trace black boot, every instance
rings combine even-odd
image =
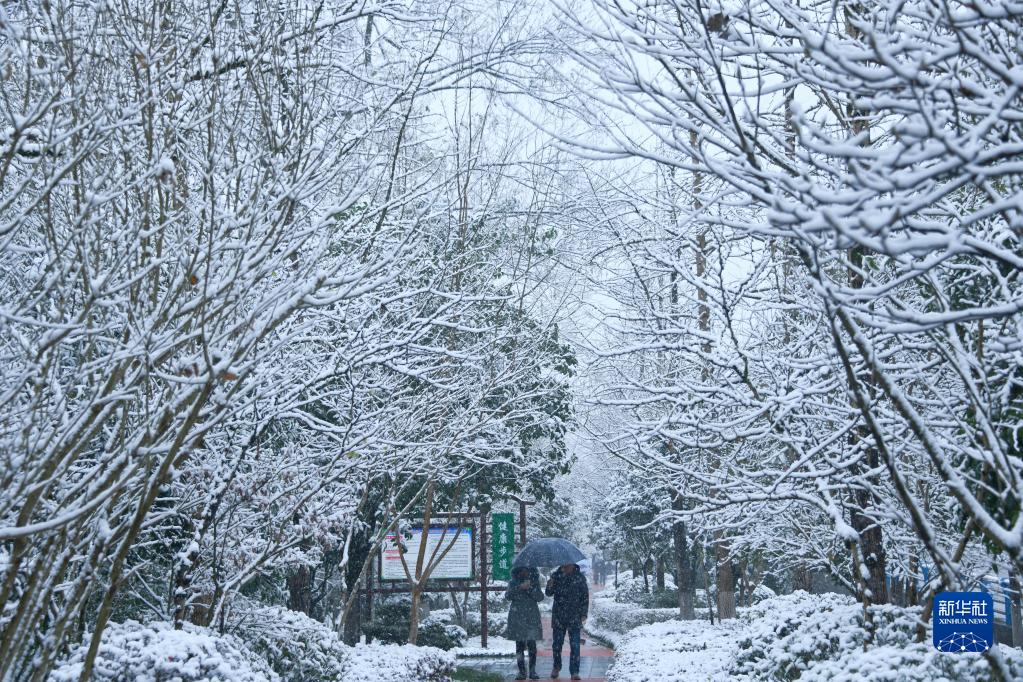
[[[525,657],[523,653],[518,653],[517,658],[518,674],[515,679],[518,680],[526,680],[526,668]]]
[[[536,659],[537,657],[535,648],[529,652],[529,680],[538,680],[539,676],[536,671]]]

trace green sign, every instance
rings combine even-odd
[[[492,518],[492,575],[494,580],[509,581],[511,576],[511,568],[515,550],[515,536],[514,515],[510,513],[493,513]]]

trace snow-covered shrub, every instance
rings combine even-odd
[[[782,680],[795,679],[814,661],[827,660],[843,649],[857,646],[862,643],[863,631],[861,627],[850,627],[862,613],[857,613],[859,606],[852,597],[834,594],[811,595],[803,590],[790,594],[762,601],[747,612],[743,619],[750,627],[749,634],[739,642],[739,652],[731,670],[734,675],[759,680]]]
[[[643,608],[633,603],[624,603],[599,596],[591,601],[590,614],[590,624],[600,630],[606,630],[616,633],[624,633],[642,625],[664,622],[678,617],[678,608]]]
[[[488,613],[496,613],[509,610],[509,603],[505,598],[505,594],[504,590],[490,590],[487,594]],[[481,604],[481,596],[479,592],[470,592],[468,595],[456,593],[459,600],[463,606],[463,610],[465,614],[479,613]],[[494,581],[492,585],[500,587],[506,587],[507,583],[503,581]]]
[[[986,661],[978,655],[942,655],[935,651],[928,640],[920,645],[915,642],[915,631],[920,611],[918,607],[905,608],[886,604],[871,607],[875,630],[874,643],[864,652],[863,645],[867,635],[864,627],[862,606],[851,597],[834,594],[811,595],[802,591],[767,599],[746,611],[742,618],[747,634],[740,638],[736,655],[729,672],[730,679],[751,681],[778,680],[900,680],[992,680]],[[1003,653],[1023,678],[1023,655],[1013,650],[1009,655]]]
[[[647,588],[653,589],[654,581],[653,576],[650,575],[646,583],[642,576],[619,579],[618,587],[613,589],[614,600],[623,603],[629,602],[634,603],[638,602],[641,596],[648,593]]]
[[[455,657],[453,653],[430,647],[402,645],[361,644],[352,648],[343,677],[344,682],[447,682],[455,670]]]
[[[94,668],[90,680],[96,682],[264,682],[280,680],[277,674],[259,657],[245,648],[241,641],[230,635],[221,635],[211,630],[187,624],[180,630],[175,630],[172,623],[157,622],[144,625],[134,621],[109,624],[103,632]],[[87,636],[49,676],[49,682],[75,682],[79,680],[89,644]]]
[[[464,646],[467,635],[466,630],[457,625],[445,622],[441,619],[432,615],[425,618],[420,624],[416,642],[420,646],[428,646],[448,650],[458,647]]]
[[[411,619],[412,600],[410,595],[402,595],[389,596],[374,607],[373,619],[362,626],[363,631],[367,636],[384,643],[403,644],[407,642]],[[424,613],[420,611],[420,618]]]
[[[648,593],[639,595],[637,601],[638,605],[644,608],[651,608],[655,609],[664,608],[678,608],[678,590],[674,588],[667,588],[663,590],[658,590]]]
[[[305,615],[280,606],[270,606],[247,600],[238,600],[231,611],[230,631],[244,641],[249,649],[265,658],[272,668],[286,681],[303,682],[340,682],[350,648],[345,645],[331,628]]]
[[[736,619],[710,626],[707,620],[672,621],[642,626],[626,634],[615,638],[615,659],[607,675],[608,682],[716,682],[729,679],[727,671],[742,624]]]
[[[385,600],[375,609],[373,620],[363,626],[363,631],[369,636],[383,643],[398,644],[407,644],[411,621],[411,612],[412,604],[410,595],[399,595]],[[440,617],[425,614],[421,609],[417,643],[422,646],[430,646],[448,650],[464,645],[467,634],[465,629]]]
[[[492,636],[503,636],[507,627],[507,611],[501,612],[494,612],[488,611],[487,621],[488,625],[488,634]],[[481,622],[479,610],[467,612],[464,617],[465,623],[465,630],[469,636],[478,636],[481,632]]]
[[[756,604],[767,599],[777,596],[777,593],[772,589],[762,583],[756,586],[751,596],[751,603]]]
[[[799,677],[800,682],[955,682],[968,680],[972,682],[992,682],[997,678],[993,676],[988,662],[980,654],[950,654],[937,652],[929,640],[923,643],[913,642],[905,645],[872,647],[865,651],[860,647],[842,651],[833,659],[816,662]],[[1012,673],[1010,679],[1023,679],[1023,654],[1018,649],[1002,648],[1001,652]]]

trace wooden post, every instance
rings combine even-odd
[[[481,604],[480,608],[481,628],[481,647],[485,649],[488,647],[488,582],[487,559],[488,550],[487,543],[487,509],[481,509],[480,514],[479,538],[480,542],[480,586]]]
[[[374,564],[379,569],[383,568],[378,562],[382,560],[378,557],[377,562],[371,560],[370,564],[370,568],[366,575],[365,604],[365,617],[367,625],[372,622],[373,614],[373,588]],[[367,633],[366,638],[367,644],[372,642],[372,636]]]
[[[533,501],[530,501],[515,497],[514,499],[519,503],[519,530],[518,549],[521,550],[526,544],[526,523],[527,507],[530,505],[537,504]]]
[[[519,500],[519,540],[520,550],[526,545],[526,515],[527,503],[523,500]]]

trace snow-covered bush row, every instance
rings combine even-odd
[[[229,635],[221,635],[210,630],[188,624],[176,631],[171,623],[157,622],[144,625],[134,621],[112,623],[104,629],[95,663],[89,679],[93,682],[250,682],[273,682],[281,679],[261,657],[248,650],[241,641]],[[88,647],[88,639],[72,650],[70,655],[48,678],[50,682],[79,682]]]
[[[488,630],[488,634],[495,636],[503,636],[507,627],[508,612],[488,612],[487,618]],[[469,634],[475,636],[481,632],[481,621],[479,612],[471,611],[465,614],[466,629]]]
[[[240,598],[230,612],[229,629],[253,651],[264,658],[275,672],[286,682],[338,682],[343,679],[342,673],[346,668],[352,650],[343,643],[331,628],[305,615],[280,606],[269,606]]]
[[[104,630],[95,666],[89,679],[95,682],[336,682],[445,682],[454,670],[454,655],[439,649],[406,645],[360,644],[354,647],[346,647],[329,628],[300,614],[276,607],[247,608],[234,625],[237,635],[223,634],[186,623],[179,631],[166,621],[144,624],[133,621],[112,624]],[[49,682],[78,682],[88,644],[78,645],[49,677]]]
[[[453,653],[430,647],[420,647],[409,645],[360,644],[352,649],[343,677],[344,682],[447,682],[455,669],[455,657]]]
[[[590,618],[586,626],[594,635],[614,644],[619,640],[620,636],[644,625],[669,621],[677,618],[679,612],[676,604],[650,608],[639,602],[655,601],[651,598],[655,593],[645,593],[643,579],[629,577],[621,578],[617,588],[609,587],[594,595],[590,609]],[[706,614],[706,592],[697,589],[695,602],[698,614],[702,616]],[[665,584],[668,589],[664,594],[677,594],[670,576],[666,576]]]
[[[915,643],[915,624],[920,611],[885,604],[872,607],[876,629],[875,642],[864,651],[865,632],[862,608],[853,598],[832,594],[813,595],[800,591],[793,594],[771,598],[743,612],[740,618],[710,625],[707,621],[672,621],[639,627],[616,638],[616,659],[608,674],[608,682],[700,682],[709,681],[762,682],[799,680],[803,682],[929,682],[990,681],[996,679],[981,654],[948,655],[936,652],[930,642]],[[1003,647],[1001,652],[1014,679],[1023,679],[1023,651]]]
[[[375,640],[383,643],[402,644],[409,642],[411,621],[412,601],[409,595],[394,595],[387,598],[375,608],[373,620],[363,625],[363,633]],[[427,614],[422,605],[419,611],[418,634],[416,644],[448,650],[463,646],[468,635],[466,629],[454,622],[454,614],[449,610],[438,610]]]
[[[850,597],[832,594],[812,595],[798,590],[792,594],[769,599],[748,610],[741,618],[746,633],[739,639],[728,675],[730,679],[754,682],[773,680],[853,681],[857,680],[923,682],[930,680],[993,680],[987,661],[979,655],[944,655],[935,651],[928,637],[924,643],[915,643],[915,628],[920,609],[881,605],[871,606],[876,631],[874,643],[864,650],[865,632],[862,606]],[[1023,652],[1005,648],[1002,653],[1017,676],[1023,679]]]
[[[648,609],[632,604],[621,603],[610,600],[595,600],[591,603],[590,616],[590,622],[597,628],[617,633],[625,633],[642,625],[663,622],[678,618],[678,608],[666,608]]]
[[[427,646],[434,646],[444,649],[450,649],[463,646],[468,636],[467,631],[461,626],[446,621],[431,614],[420,622],[417,644]]]
[[[640,599],[641,595],[648,594],[653,587],[654,581],[652,575],[645,580],[642,576],[637,576],[633,577],[630,572],[628,576],[620,577],[618,583],[617,587],[610,587],[605,590],[606,593],[613,594],[613,598],[617,601],[622,602],[631,602],[636,603]],[[665,587],[670,589],[675,587],[674,582],[670,576],[665,575]]]
[[[743,627],[738,620],[726,621],[726,625],[710,626],[707,620],[682,621],[673,620],[642,626],[615,638],[615,659],[607,675],[607,682],[718,682],[728,679],[726,670],[733,659],[736,640]]]

